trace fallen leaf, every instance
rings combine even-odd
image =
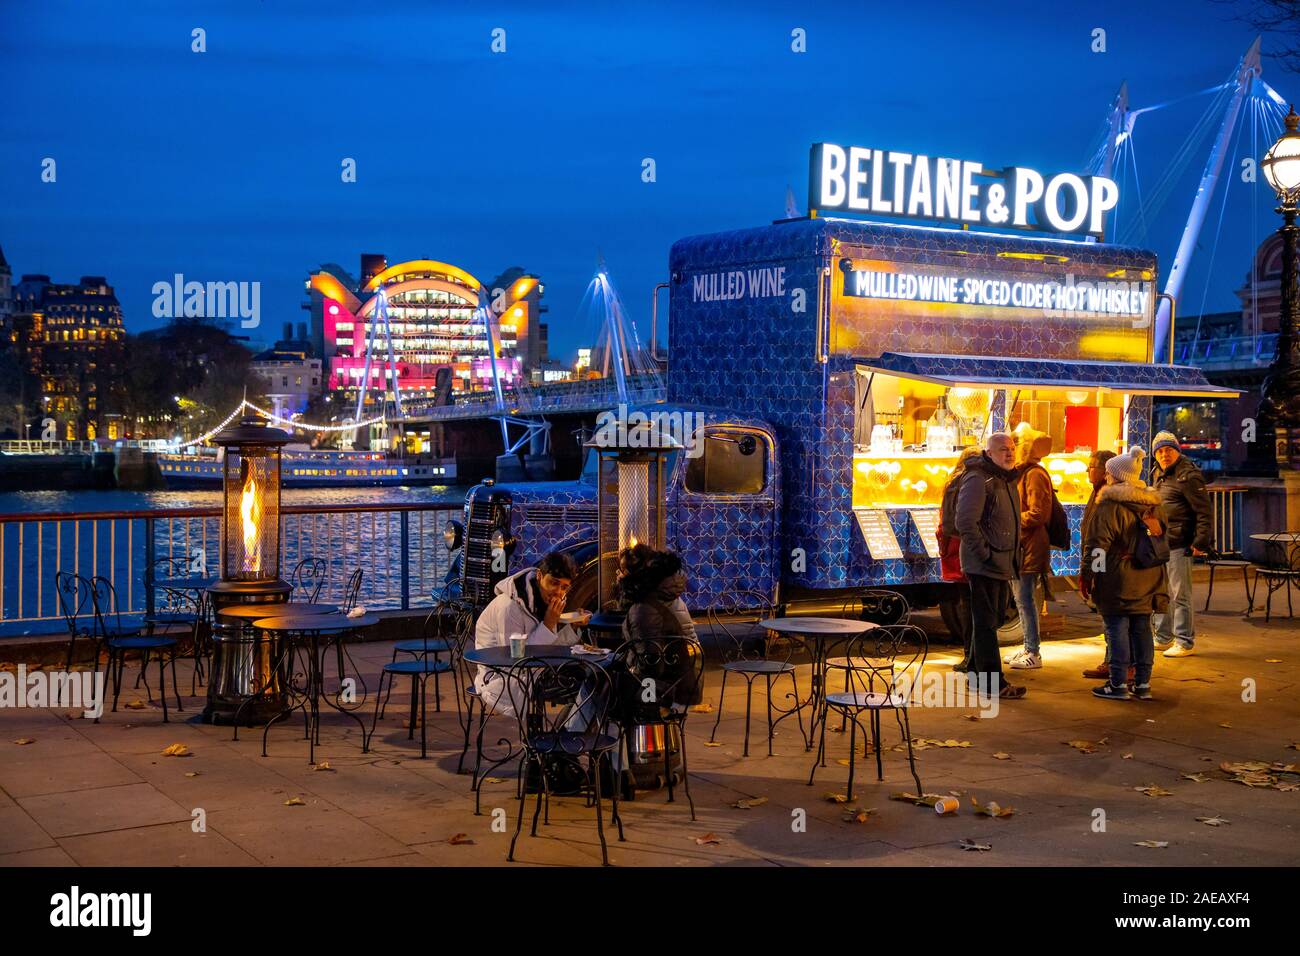
[[[1232,724],[1226,722],[1222,722],[1217,725],[1221,728],[1228,729],[1232,729]]]
[[[962,850],[971,851],[989,851],[992,849],[991,844],[978,843],[966,838],[962,838],[958,845]]]
[[[161,755],[168,756],[183,757],[192,755],[187,746],[180,743],[175,743],[162,750]]]
[[[1275,664],[1279,663],[1283,663],[1283,660],[1279,659],[1265,659],[1265,663]]]
[[[1063,743],[1083,753],[1088,754],[1094,753],[1099,745],[1104,744],[1104,739],[1096,743],[1085,740],[1073,740],[1063,741]]]
[[[1172,792],[1164,789],[1155,784],[1151,784],[1144,787],[1134,787],[1133,789],[1138,792],[1142,792],[1151,797],[1156,797],[1172,795]]]
[[[1133,843],[1135,844],[1132,845],[1149,848],[1165,848],[1169,846],[1169,841],[1162,841],[1144,840]]]
[[[961,718],[974,721],[981,719],[979,714],[963,714]]]
[[[1288,749],[1300,750],[1300,742],[1294,742],[1288,745]]]
[[[32,738],[19,738],[13,741],[14,744],[21,746],[30,745],[36,741]]]
[[[963,795],[961,791],[949,790],[949,795],[960,798]]]
[[[843,822],[858,823],[866,823],[871,815],[876,812],[875,808],[849,808],[843,818]]]
[[[755,807],[760,806],[768,802],[768,798],[764,796],[742,799],[730,805],[738,809],[751,809]]]
[[[824,799],[830,802],[839,803],[848,803],[848,795],[830,792],[824,793]]]
[[[709,702],[703,702],[689,707],[689,711],[695,713],[711,713],[714,709],[713,705]]]
[[[322,762],[313,766],[313,771],[329,771],[333,772],[335,769],[330,765],[328,761],[322,761]]]
[[[197,777],[201,773],[197,771],[188,771],[190,772],[185,772],[184,776],[189,777]]]
[[[1199,822],[1209,826],[1217,827],[1221,825],[1230,824],[1229,820],[1216,816],[1210,817],[1198,817],[1195,819]]]
[[[1128,760],[1129,759],[1133,759],[1134,755],[1133,752],[1129,752],[1122,755],[1122,759]]]
[[[136,699],[137,700],[132,700],[123,705],[125,709],[140,710],[146,709],[146,705],[144,701]]]
[[[992,755],[994,759],[1002,760],[1006,760],[1011,759],[1011,755],[1007,753],[1003,752],[997,752]]]
[[[467,833],[458,833],[448,838],[447,843],[451,845],[474,845],[475,841],[468,837]]]
[[[499,784],[507,782],[505,778],[501,778],[492,776],[488,776],[481,779],[480,783]]]
[[[696,844],[701,846],[710,845],[721,845],[721,839],[711,832],[701,837],[696,837],[695,840]]]
[[[1185,772],[1180,775],[1184,779],[1190,780],[1198,783],[1205,782],[1209,779],[1205,774],[1200,772],[1190,773]]]
[[[703,743],[705,747],[721,747],[723,743],[719,742],[707,741]]]
[[[981,805],[978,801],[976,797],[972,794],[971,802],[976,814],[984,815],[996,818],[1007,817],[1013,815],[1015,811],[1013,807],[1002,807],[994,801],[990,801],[987,805]]]
[[[928,806],[933,808],[936,803],[944,798],[942,795],[930,793],[923,794],[919,796],[913,794],[902,792],[890,794],[890,799],[913,803],[920,806]]]
[[[306,806],[305,801],[300,798],[301,797],[294,796],[284,802],[284,806]]]

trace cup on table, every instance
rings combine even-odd
[[[510,654],[511,658],[516,660],[523,659],[526,655],[526,641],[527,639],[525,635],[512,635],[509,639]]]

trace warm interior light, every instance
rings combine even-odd
[[[260,529],[263,511],[259,490],[252,470],[250,470],[242,491],[240,502],[241,522],[244,546],[243,553],[243,571],[259,575],[261,569],[261,540]]]
[[[1286,131],[1270,149],[1260,165],[1269,184],[1283,202],[1294,201],[1295,195],[1300,189],[1300,133],[1297,129],[1299,123],[1293,108],[1285,119]]]

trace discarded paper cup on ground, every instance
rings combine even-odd
[[[935,802],[934,807],[937,814],[942,815],[946,815],[956,813],[960,804],[957,798],[949,796],[945,796]]]

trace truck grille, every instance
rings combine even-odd
[[[509,494],[493,491],[489,488],[478,487],[472,490],[467,498],[465,516],[464,575],[462,583],[462,593],[465,598],[481,608],[492,600],[495,584],[506,574],[492,571],[492,550],[490,540],[492,532],[499,527],[508,529],[510,501]]]
[[[585,523],[594,524],[596,520],[596,509],[592,507],[568,507],[557,505],[533,503],[522,506],[521,519],[531,524],[576,523]]]

